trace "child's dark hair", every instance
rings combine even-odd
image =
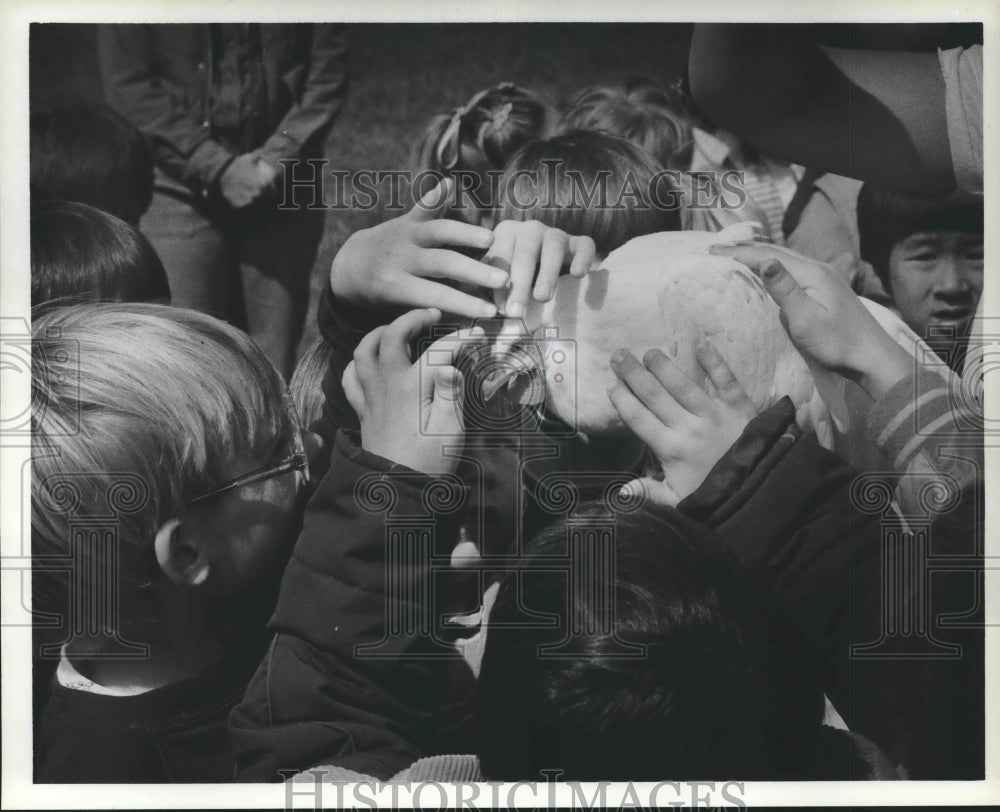
[[[598,132],[573,130],[551,138],[530,143],[513,158],[502,180],[503,207],[498,218],[520,220],[535,219],[573,235],[592,236],[600,253],[606,254],[637,236],[680,229],[679,197],[671,177],[637,146],[622,138]]]
[[[560,123],[560,130],[578,129],[604,132],[624,138],[640,147],[662,167],[686,170],[689,166],[692,141],[691,124],[676,110],[672,95],[648,78],[634,78],[622,85],[599,85],[583,90],[572,99]]]
[[[146,238],[133,226],[121,219],[86,204],[73,202],[50,202],[33,207],[30,224],[31,278],[31,306],[107,301],[130,302],[169,300],[170,293],[165,271],[160,259]]]
[[[642,509],[608,518],[607,508],[583,505],[574,514],[574,524],[586,519],[570,542],[570,523],[562,520],[545,529],[531,543],[524,559],[504,578],[488,622],[486,649],[476,690],[476,747],[485,775],[496,780],[538,780],[540,770],[561,770],[565,780],[753,779],[803,777],[815,773],[815,746],[824,711],[817,663],[763,597],[722,554],[713,531],[673,511]],[[602,580],[597,562],[614,567]],[[848,759],[853,751],[849,740],[841,746]]]
[[[984,211],[982,198],[933,197],[882,188],[865,183],[860,191],[857,204],[857,215],[861,257],[872,266],[886,290],[891,294],[889,274],[889,258],[895,245],[915,233],[931,231],[952,231],[981,234],[984,230]]]
[[[152,201],[154,160],[152,152],[144,136],[126,119],[107,105],[99,103],[79,103],[49,111],[33,114],[30,120],[30,179],[32,202],[67,200],[87,203],[137,226]]]
[[[451,113],[437,116],[430,123],[417,147],[416,165],[419,171],[433,171],[449,177],[456,172],[469,172],[478,176],[479,189],[473,193],[477,203],[485,211],[496,205],[486,172],[504,170],[513,154],[525,144],[544,135],[548,116],[547,106],[531,92],[512,83],[502,83],[478,92],[466,104],[454,109]]]

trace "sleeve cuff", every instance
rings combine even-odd
[[[752,420],[733,445],[711,470],[700,487],[678,504],[678,510],[694,518],[714,524],[722,521],[746,500],[740,497],[753,492],[756,483],[783,453],[802,435],[795,422],[795,412],[793,402],[786,396]]]
[[[279,132],[272,135],[257,152],[264,158],[277,165],[283,159],[293,159],[299,157],[303,146],[294,138],[286,133]]]
[[[217,183],[222,174],[232,162],[236,156],[213,140],[207,139],[192,153],[185,168],[183,180],[189,186],[202,194],[207,194]]]
[[[887,454],[897,471],[903,471],[931,435],[949,431],[958,431],[948,382],[939,374],[929,370],[923,370],[897,383],[872,407],[868,420],[869,436],[879,448]]]
[[[317,320],[321,334],[329,341],[335,340],[336,336],[346,334],[366,334],[396,317],[389,311],[374,311],[337,297],[333,292],[328,281],[322,292],[317,314]]]
[[[362,447],[361,442],[360,432],[350,429],[342,428],[337,431],[335,442],[337,451],[347,459],[363,467],[374,471],[391,472],[409,472],[416,478],[422,478],[428,481],[434,478],[429,475],[415,471],[381,456],[370,452]]]

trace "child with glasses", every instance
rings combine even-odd
[[[231,781],[234,763],[225,720],[264,653],[264,625],[273,609],[277,586],[299,528],[308,466],[301,431],[280,375],[260,350],[239,330],[201,313],[151,304],[88,304],[54,310],[35,321],[33,340],[33,399],[32,542],[35,567],[35,611],[61,618],[62,636],[35,657],[57,663],[49,700],[36,731],[35,779],[40,782],[90,782]]]

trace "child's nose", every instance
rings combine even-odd
[[[936,276],[936,290],[940,293],[958,293],[965,292],[969,287],[968,282],[963,273],[959,263],[954,256],[946,256],[939,261]]]

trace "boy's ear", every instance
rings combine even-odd
[[[180,519],[170,519],[163,523],[156,532],[154,548],[158,564],[171,582],[183,586],[197,586],[203,584],[208,578],[210,567],[206,551],[193,534],[183,532],[183,526]]]

